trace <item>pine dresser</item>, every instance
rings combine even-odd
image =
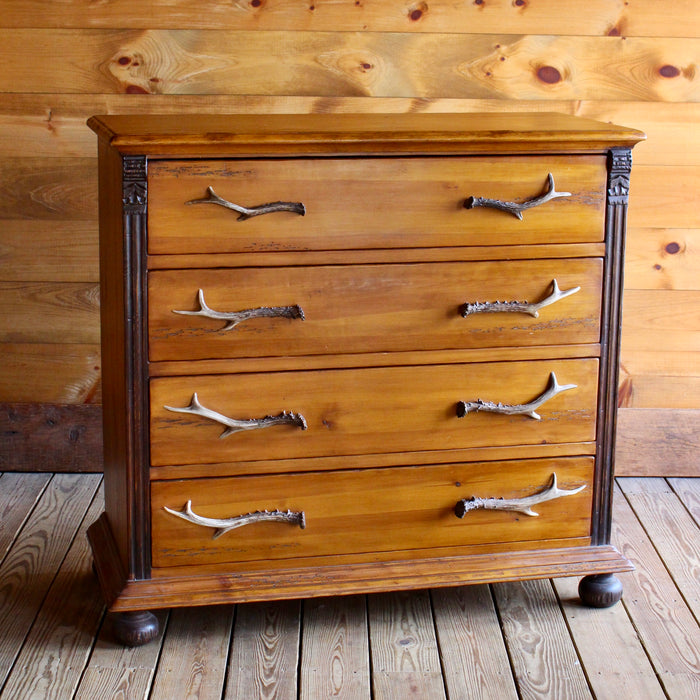
[[[619,601],[622,588],[614,574],[631,567],[610,542],[624,238],[632,146],[645,136],[633,129],[557,114],[104,116],[88,121],[99,138],[99,174],[105,512],[89,531],[96,573],[122,643],[144,644],[158,632],[152,609],[579,575],[582,601],[601,608]]]

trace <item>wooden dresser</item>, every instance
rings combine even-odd
[[[609,543],[625,222],[632,147],[644,135],[631,129],[560,115],[423,115],[96,116],[88,122],[99,138],[101,286],[106,511],[88,531],[98,577],[109,608],[118,613],[117,635],[128,644],[144,643],[157,632],[152,608],[354,593],[582,574],[581,597],[590,606],[613,605],[622,593],[614,573],[631,568]]]

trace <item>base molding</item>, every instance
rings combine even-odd
[[[529,579],[615,573],[633,570],[631,563],[610,545],[574,547],[460,556],[452,556],[334,565],[288,568],[228,573],[224,572],[183,574],[181,568],[170,576],[167,570],[160,571],[154,579],[128,580],[119,561],[115,561],[116,550],[106,518],[103,514],[87,531],[101,588],[110,611],[117,612],[179,607],[316,597],[430,588]]]

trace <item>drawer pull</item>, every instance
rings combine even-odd
[[[203,289],[198,289],[198,297],[199,309],[194,311],[186,310],[172,310],[176,314],[196,316],[202,316],[213,319],[227,321],[227,324],[220,330],[227,331],[234,329],[238,324],[251,319],[267,317],[278,317],[305,320],[303,309],[298,305],[271,307],[262,307],[234,312],[221,312],[211,309],[205,302]]]
[[[474,497],[458,501],[454,511],[457,518],[463,518],[467,512],[480,509],[514,511],[530,516],[536,516],[540,514],[530,509],[534,505],[558,498],[576,494],[586,488],[585,484],[574,489],[568,490],[558,488],[556,473],[552,473],[550,484],[544,491],[527,497],[511,499],[495,498],[484,498]]]
[[[557,192],[555,188],[553,175],[550,172],[547,177],[547,189],[545,193],[538,197],[519,203],[471,196],[466,199],[463,206],[467,209],[471,209],[479,207],[494,208],[512,214],[522,221],[523,215],[523,211],[543,204],[555,198],[572,196],[570,192]]]
[[[459,401],[457,405],[457,416],[461,418],[465,417],[468,413],[483,411],[508,415],[522,414],[537,420],[541,419],[540,415],[536,413],[536,409],[558,394],[577,387],[575,384],[560,385],[557,380],[554,372],[551,372],[549,378],[549,384],[546,390],[539,396],[527,404],[510,405],[478,399],[470,402]]]
[[[579,286],[567,290],[561,291],[555,278],[551,283],[552,290],[549,296],[536,303],[529,303],[526,301],[508,301],[478,302],[466,303],[461,306],[460,312],[463,317],[479,313],[504,313],[508,312],[519,313],[525,313],[537,318],[539,315],[539,310],[581,290]]]
[[[190,404],[186,407],[177,407],[163,406],[166,410],[178,413],[194,414],[219,423],[227,427],[218,437],[224,438],[236,432],[266,428],[278,425],[295,425],[303,430],[307,430],[307,422],[302,414],[285,411],[275,416],[268,415],[263,418],[242,420],[233,419],[205,407],[200,403],[196,391],[192,397]]]
[[[230,209],[239,213],[237,221],[243,221],[253,217],[271,213],[288,211],[304,216],[306,212],[304,204],[300,202],[285,202],[281,201],[268,203],[249,208],[231,202],[222,198],[216,194],[210,185],[207,189],[207,197],[188,201],[184,204],[190,205],[195,204],[215,204]]]
[[[189,499],[183,509],[179,511],[164,506],[164,510],[171,514],[194,524],[215,529],[212,539],[216,539],[234,529],[259,522],[271,521],[288,523],[294,525],[298,525],[301,529],[305,529],[306,523],[304,511],[299,512],[274,510],[270,511],[266,510],[249,513],[225,519],[216,519],[204,517],[196,514],[192,509],[192,503]]]

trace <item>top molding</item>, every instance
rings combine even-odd
[[[603,153],[614,147],[631,147],[646,137],[644,133],[633,129],[579,117],[554,113],[371,114],[177,115],[125,115],[93,116],[87,124],[101,139],[122,154],[139,154],[158,157],[275,155],[282,156],[328,156],[358,153],[365,155],[408,155],[497,153]]]

